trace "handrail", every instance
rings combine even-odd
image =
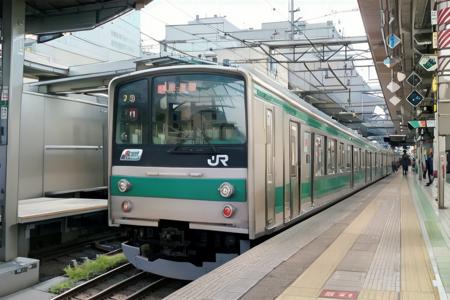
[[[45,148],[45,150],[102,150],[104,146],[100,145],[90,146],[88,145],[46,145]]]

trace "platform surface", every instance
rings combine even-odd
[[[423,182],[418,181],[415,174],[411,173],[407,176],[395,174],[388,177],[326,210],[267,241],[172,294],[166,299],[297,299],[301,300],[318,299],[446,299],[450,290],[450,240],[445,228],[449,223],[447,211],[438,211]]]
[[[21,224],[29,223],[75,215],[107,210],[107,200],[105,199],[70,198],[36,198],[34,199],[20,200],[18,207],[18,222]]]

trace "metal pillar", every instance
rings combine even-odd
[[[438,169],[438,205],[440,209],[441,209],[445,208],[445,204],[444,200],[445,190],[444,191],[446,176],[446,163],[445,144],[446,144],[445,140],[445,136],[438,136],[438,149],[437,147],[439,161],[437,165]]]
[[[18,249],[17,241],[18,235],[18,226],[17,222],[18,208],[18,182],[19,160],[20,122],[23,84],[24,41],[25,27],[25,0],[3,0],[2,21],[3,49],[2,47],[2,65],[3,79],[0,103],[0,202],[2,229],[1,235],[0,256],[0,261],[9,261],[17,257]]]
[[[438,71],[438,95],[436,121],[437,130],[435,130],[435,136],[437,139],[437,148],[435,148],[435,163],[437,167],[438,177],[438,198],[439,208],[444,208],[445,206],[444,198],[445,192],[446,161],[445,148],[445,136],[450,134],[450,66],[448,62],[450,53],[450,48],[444,44],[438,43],[439,52],[438,53],[439,58]],[[444,23],[438,23],[437,26],[438,32],[444,33],[450,30],[450,24]],[[450,0],[436,2],[438,11],[450,7]]]

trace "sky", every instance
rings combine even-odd
[[[261,23],[273,21],[288,20],[288,7],[290,0],[154,0],[144,8],[141,14],[141,30],[146,34],[158,40],[164,40],[165,24],[183,24],[194,19],[196,15],[203,17],[211,17],[215,15],[226,16],[229,21],[241,29],[260,28]],[[296,18],[300,18],[311,23],[323,22],[329,20],[333,20],[337,28],[342,30],[343,36],[360,36],[365,35],[365,33],[359,11],[348,12],[347,10],[358,9],[357,0],[294,0],[294,7],[301,9],[296,14]]]

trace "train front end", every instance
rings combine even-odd
[[[130,235],[130,241],[123,244],[123,250],[129,261],[139,269],[168,277],[190,280],[195,279],[245,250],[248,246],[249,218],[247,195],[247,164],[246,79],[244,74],[226,68],[190,66],[153,69],[116,78],[110,85],[109,125],[110,135],[109,163],[110,169],[109,209],[110,225],[127,227]]]

